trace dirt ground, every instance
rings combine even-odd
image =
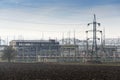
[[[61,64],[45,63],[0,63],[0,80],[120,80],[120,66],[97,65],[82,65],[76,64],[78,65],[74,64]]]

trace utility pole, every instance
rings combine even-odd
[[[94,13],[94,18],[92,23],[89,23],[88,22],[88,26],[91,24],[93,25],[93,38],[92,47],[91,58],[94,57],[95,54],[96,60],[98,56],[97,55],[97,39],[98,39],[96,35],[97,33],[97,27],[96,29],[97,25],[100,26],[100,23],[97,23],[96,20],[96,15]]]

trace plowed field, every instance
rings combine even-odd
[[[87,65],[65,64],[61,64],[45,63],[8,63],[10,64],[6,63],[0,63],[0,80],[120,80],[120,67],[118,66],[99,65]]]

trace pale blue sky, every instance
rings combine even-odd
[[[71,33],[71,37],[73,37],[73,32],[75,29],[76,33],[76,37],[80,39],[85,39],[85,31],[86,29],[90,29],[92,28],[85,26],[88,24],[86,23],[92,22],[94,12],[97,16],[97,20],[101,23],[101,27],[98,28],[103,29],[105,26],[106,32],[106,37],[111,37],[115,38],[116,37],[120,37],[119,31],[120,23],[120,0],[0,0],[0,34],[1,38],[5,39],[7,35],[10,39],[14,39],[10,37],[14,37],[16,39],[22,38],[21,35],[24,36],[25,39],[41,39],[42,37],[46,39],[51,38],[62,38],[62,35],[64,32],[65,38],[66,36],[67,38],[69,30]]]

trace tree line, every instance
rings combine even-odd
[[[6,61],[10,62],[14,59],[17,54],[17,51],[11,46],[7,46],[3,49],[2,53],[2,57],[1,55],[2,60],[8,60]]]

